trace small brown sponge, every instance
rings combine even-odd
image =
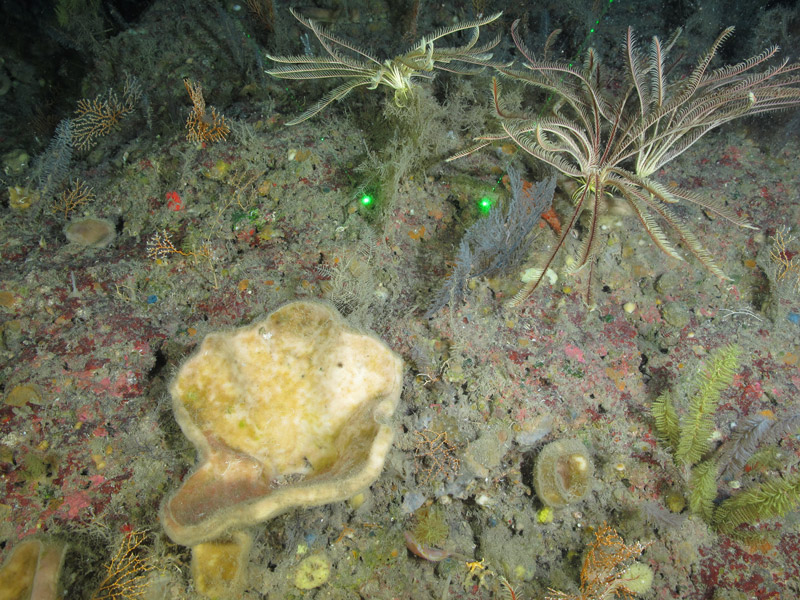
[[[588,450],[580,440],[574,439],[563,439],[546,444],[539,454],[535,465],[534,482],[536,492],[541,501],[546,505],[554,508],[558,508],[582,500],[590,490],[594,470]]]
[[[402,389],[402,360],[375,336],[352,329],[333,307],[320,302],[293,302],[275,311],[263,320],[231,332],[208,334],[196,353],[183,364],[171,386],[174,414],[185,435],[197,447],[199,466],[161,506],[161,522],[172,541],[190,546],[222,537],[225,532],[255,524],[297,506],[313,506],[346,499],[371,484],[379,476],[394,436],[387,422],[395,410]]]

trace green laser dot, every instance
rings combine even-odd
[[[491,210],[492,204],[491,199],[485,197],[480,199],[478,203],[478,207],[479,211],[483,213],[487,213]]]
[[[366,194],[361,197],[360,202],[363,206],[368,207],[373,204],[374,200],[374,199],[371,195],[367,194]]]

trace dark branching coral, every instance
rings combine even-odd
[[[528,188],[524,188],[520,176],[513,167],[509,167],[508,172],[511,197],[506,210],[493,209],[486,218],[480,219],[466,231],[460,242],[454,270],[436,296],[426,314],[429,318],[449,302],[453,307],[463,299],[468,281],[474,277],[495,275],[512,270],[521,263],[529,249],[533,230],[541,218],[542,213],[551,205],[555,188],[555,178],[551,177]]]
[[[741,420],[730,436],[720,447],[717,452],[717,458],[720,469],[720,476],[729,480],[740,475],[746,464],[760,447],[776,443],[781,440],[784,436],[800,430],[800,414],[795,414],[779,419],[770,411],[762,411]]]
[[[72,120],[64,118],[58,125],[52,138],[47,148],[37,159],[34,167],[37,174],[38,187],[42,196],[48,199],[53,196],[67,177],[69,170],[69,165],[72,157],[73,147]]]

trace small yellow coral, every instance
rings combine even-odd
[[[183,81],[192,101],[193,107],[187,120],[186,125],[188,130],[187,139],[197,142],[214,142],[225,139],[231,128],[226,124],[224,116],[217,113],[215,108],[210,107],[207,112],[201,84],[193,82],[187,78]]]
[[[99,588],[92,596],[92,600],[115,600],[119,598],[141,598],[149,584],[146,574],[154,568],[152,564],[142,553],[141,546],[147,538],[146,531],[135,530],[128,533],[118,547],[114,555],[106,568],[107,573]]]
[[[635,543],[628,546],[617,532],[607,524],[603,524],[595,533],[595,539],[590,545],[585,553],[580,577],[580,595],[571,595],[551,589],[552,595],[546,596],[546,600],[599,600],[619,596],[628,596],[647,588],[647,573],[636,568],[631,572],[634,561],[649,544]]]

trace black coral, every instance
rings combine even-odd
[[[501,272],[509,271],[520,265],[529,248],[531,232],[541,218],[542,213],[551,205],[555,187],[555,176],[525,188],[519,175],[513,167],[509,167],[508,173],[511,198],[505,211],[493,209],[487,217],[479,220],[468,228],[461,240],[453,272],[436,295],[426,314],[429,318],[448,303],[455,305],[463,299],[468,281],[474,277],[495,275]]]
[[[72,157],[73,147],[73,140],[72,121],[64,118],[57,126],[54,134],[46,150],[36,160],[35,167],[39,192],[45,199],[54,195],[69,173],[69,165]]]
[[[772,444],[778,442],[784,435],[800,429],[800,414],[795,414],[786,418],[778,419],[769,411],[765,411],[747,417],[741,420],[736,429],[717,451],[717,461],[722,468],[721,476],[726,479],[736,478],[749,460],[760,446]]]

